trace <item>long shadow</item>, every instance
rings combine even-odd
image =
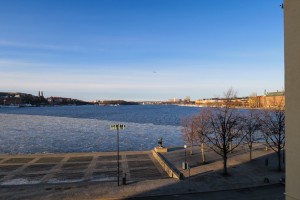
[[[170,152],[184,149],[184,147],[169,147],[168,150],[168,152]]]
[[[277,160],[277,156],[275,152],[267,155],[260,156],[259,158],[256,158],[250,161],[250,160],[244,163],[236,165],[231,165],[233,166],[228,167],[228,175],[229,177],[234,175],[234,171],[237,171],[234,169],[243,168],[247,168],[245,167],[251,165],[251,168],[255,168],[252,166],[255,166],[260,167],[255,171],[263,172],[261,171],[278,173],[285,172],[285,166],[283,162],[281,163],[282,165],[282,171],[280,172],[278,171],[277,166],[278,161]],[[189,177],[191,180],[196,179],[204,175],[214,172],[218,172],[221,176],[223,172],[223,167],[222,169],[214,171],[215,170],[208,171],[201,173],[193,175]],[[215,161],[219,161],[223,159],[218,159]],[[208,163],[212,163],[214,161],[212,161]],[[263,177],[265,178],[267,175]],[[225,176],[224,176],[225,178],[227,177]]]
[[[209,158],[205,163],[199,162],[193,163],[188,166],[191,168],[193,168],[208,164],[213,163],[218,161],[222,161],[222,158],[220,157],[218,158],[213,159]],[[247,148],[243,148],[238,151],[233,151],[233,152],[228,154],[228,159],[229,159],[235,156],[240,155],[247,153],[249,153],[249,150]],[[211,150],[209,149],[207,150],[206,151],[206,157],[209,157],[208,153],[210,153],[214,154],[215,153]],[[189,157],[193,156],[192,157],[201,156],[200,153],[194,153],[193,155],[189,155]],[[261,150],[265,148],[263,147],[257,147],[252,150]],[[198,158],[202,159],[200,157]]]
[[[275,153],[270,153],[270,154],[258,157],[250,161],[235,165],[228,166],[228,176],[223,176],[223,169],[220,169],[199,174],[192,176],[185,180],[174,183],[143,192],[124,198],[122,199],[137,199],[141,198],[154,199],[171,199],[177,196],[178,197],[184,194],[188,196],[193,196],[193,194],[201,194],[209,192],[223,191],[228,191],[233,190],[238,192],[250,189],[255,194],[256,190],[262,190],[256,188],[272,188],[274,184],[279,184],[279,178],[285,175],[284,171],[285,167],[283,163],[283,172],[277,172],[277,158]],[[283,196],[284,186],[274,186],[268,199],[274,199],[274,195],[279,197]],[[265,178],[268,178],[269,182],[265,182]],[[268,164],[264,161],[268,158]],[[212,199],[223,199],[215,197]],[[194,198],[186,198],[190,200]],[[222,192],[219,194],[222,195]]]
[[[134,197],[124,198],[125,199],[134,199],[138,200],[139,199],[146,200],[150,199],[153,200],[157,199],[158,200],[172,200],[176,199],[189,200],[199,199],[204,200],[225,200],[223,199],[240,200],[242,199],[245,200],[271,199],[269,200],[277,199],[285,199],[284,188],[281,184],[273,184],[275,185],[270,185],[248,188],[237,189],[229,190],[218,191],[206,192],[191,192],[183,194],[171,195],[149,196],[138,197],[138,196]]]

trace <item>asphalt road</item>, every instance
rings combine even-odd
[[[141,199],[146,200],[174,200],[178,199],[183,200],[193,200],[197,199],[206,200],[222,200],[226,199],[235,200],[284,200],[285,198],[284,193],[285,189],[284,185],[278,184],[274,184],[276,185],[270,185],[252,188],[232,190],[212,192],[192,193],[188,194],[176,195],[167,195],[148,197],[135,197],[127,198],[127,200],[137,200]]]

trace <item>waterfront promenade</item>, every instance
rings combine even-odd
[[[202,165],[199,147],[195,147],[193,155],[186,154],[191,170],[182,170],[181,165],[184,160],[185,153],[183,148],[171,148],[169,152],[160,154],[163,159],[175,170],[180,171],[186,179],[180,180],[168,177],[150,151],[136,152],[122,152],[120,157],[121,169],[121,174],[127,174],[127,185],[117,186],[116,177],[117,173],[116,154],[112,152],[102,153],[86,153],[52,154],[10,155],[0,155],[0,199],[119,199],[145,197],[157,199],[163,195],[167,200],[169,195],[181,195],[188,194],[209,196],[208,191],[216,195],[215,191],[245,191],[243,193],[261,191],[265,188],[272,191],[268,193],[270,199],[283,199],[284,186],[277,185],[280,178],[284,176],[284,172],[277,172],[276,169],[277,164],[275,155],[271,150],[265,151],[263,145],[257,145],[253,153],[254,160],[249,163],[249,155],[246,148],[241,148],[236,152],[231,154],[229,160],[229,176],[226,177],[222,176],[222,159],[211,151],[206,151],[206,156],[207,164]],[[268,166],[265,165],[265,158],[268,158]],[[269,183],[264,182],[265,177],[269,179]]]

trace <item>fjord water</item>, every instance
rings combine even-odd
[[[68,106],[46,107],[14,108],[0,108],[0,153],[55,153],[78,152],[89,152],[112,151],[116,151],[116,131],[110,130],[110,124],[121,123],[126,125],[126,129],[120,131],[120,150],[124,151],[135,150],[149,150],[156,146],[158,138],[163,137],[164,146],[174,146],[183,145],[180,123],[181,118],[190,115],[197,114],[201,108],[169,105],[136,105],[132,106]]]

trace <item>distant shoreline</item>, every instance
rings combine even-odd
[[[192,107],[207,108],[217,108],[217,106],[213,106],[197,105],[181,104],[173,104],[175,105],[185,107]],[[231,107],[237,109],[254,110],[264,110],[275,109],[273,108],[262,108],[264,107],[258,108],[244,107],[240,107],[236,106],[235,107]]]

